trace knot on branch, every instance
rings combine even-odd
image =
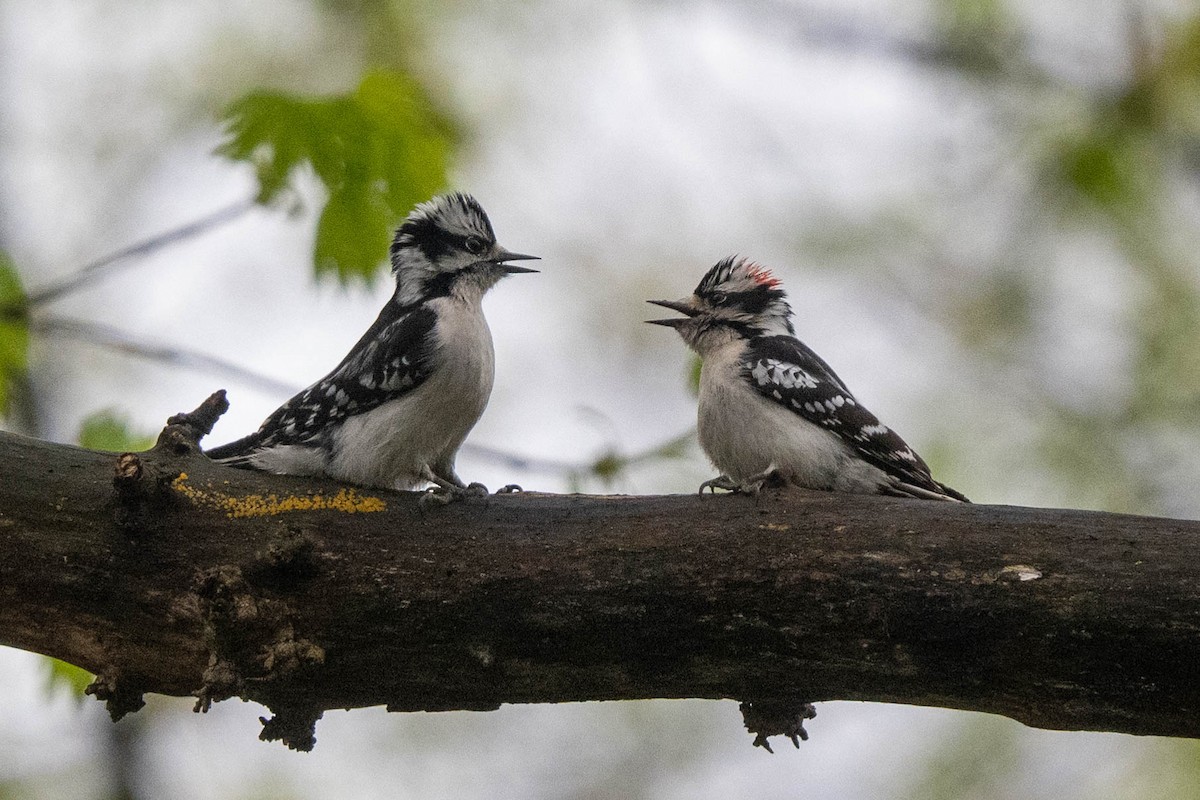
[[[270,677],[282,677],[303,667],[318,666],[325,662],[325,649],[308,639],[297,637],[291,624],[287,624],[277,632],[275,640],[263,650],[259,656],[258,661]]]
[[[117,499],[114,521],[119,528],[130,530],[141,529],[148,525],[156,515],[148,513],[148,509],[157,508],[168,502],[170,485],[181,473],[176,469],[163,470],[153,463],[147,463],[139,453],[127,452],[119,455],[114,465],[113,484]]]
[[[147,513],[147,507],[161,505],[169,494],[169,485],[183,473],[170,465],[175,458],[200,452],[199,440],[210,432],[216,421],[230,407],[223,389],[211,395],[193,411],[170,416],[151,453],[155,456],[166,456],[165,466],[145,462],[141,454],[128,452],[120,454],[114,467],[113,485],[117,495],[116,525],[126,529],[137,529],[145,526],[152,515]]]
[[[752,746],[765,748],[769,753],[773,753],[767,737],[778,735],[787,736],[797,749],[801,740],[807,741],[808,734],[803,725],[805,720],[812,719],[816,716],[816,709],[811,703],[787,700],[742,702],[739,707],[747,730],[756,735]]]
[[[127,452],[120,455],[115,466],[113,482],[115,489],[122,495],[129,494],[137,489],[143,474],[143,469],[141,461],[138,455],[132,452]]]
[[[138,528],[144,520],[143,503],[145,494],[142,481],[144,470],[142,461],[137,453],[127,452],[120,455],[114,467],[113,485],[117,495],[117,504],[114,521],[118,527],[126,529]]]
[[[200,452],[199,440],[210,433],[217,420],[230,407],[224,390],[218,390],[191,412],[175,414],[168,419],[167,425],[160,434],[154,449],[158,451],[164,451],[177,456]]]
[[[140,710],[145,704],[142,688],[120,677],[118,671],[114,670],[104,674],[98,674],[93,681],[85,690],[85,694],[93,696],[98,700],[105,702],[107,710],[115,723],[126,715]]]
[[[325,650],[321,645],[297,635],[291,619],[292,611],[287,602],[269,596],[246,580],[240,567],[232,565],[223,565],[201,572],[196,579],[196,593],[201,616],[205,625],[210,658],[201,686],[196,692],[196,711],[204,712],[215,702],[235,696],[256,699],[278,694],[283,681],[302,668],[321,665],[325,659]],[[308,546],[282,547],[279,564],[291,565],[298,553],[311,553],[311,542]]]
[[[291,749],[306,752],[311,751],[315,744],[315,724],[323,715],[323,711],[307,706],[284,706],[277,708],[271,707],[273,715],[270,719],[260,717],[263,728],[258,738],[263,741],[280,741]]]

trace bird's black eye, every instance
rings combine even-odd
[[[726,293],[722,292],[712,292],[709,297],[712,304],[717,305],[721,305],[725,303],[728,298]]]
[[[465,240],[464,247],[471,255],[479,255],[485,251],[485,243],[481,238],[474,236],[470,236]]]

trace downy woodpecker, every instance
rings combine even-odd
[[[962,494],[934,480],[927,465],[905,441],[862,406],[828,365],[818,355],[795,337],[785,293],[769,271],[745,259],[727,258],[710,269],[691,296],[677,301],[648,301],[681,312],[684,317],[649,322],[674,328],[702,360],[698,416],[699,443],[722,475],[703,483],[700,490],[721,488],[755,494],[767,482],[789,483],[812,489],[969,502]]]
[[[373,324],[332,372],[283,404],[253,434],[206,452],[211,458],[226,464],[283,474],[322,475],[365,486],[407,489],[432,483],[448,496],[487,491],[479,483],[466,487],[454,471],[455,454],[487,405],[494,378],[494,346],[481,306],[482,296],[505,275],[537,271],[506,263],[537,257],[509,252],[498,244],[486,213],[474,198],[457,192],[418,205],[395,232],[389,255],[396,282],[395,292]]]

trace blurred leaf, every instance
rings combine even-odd
[[[675,460],[686,458],[696,437],[695,430],[690,428],[684,432],[644,451],[630,455],[625,455],[612,448],[603,453],[584,470],[577,470],[567,475],[572,492],[581,492],[587,478],[597,479],[604,487],[612,487],[632,467],[658,461]]]
[[[1088,128],[1065,142],[1059,153],[1060,173],[1068,187],[1105,210],[1142,212],[1158,195],[1171,153],[1180,153],[1186,160],[1200,145],[1200,17],[1192,16],[1182,24],[1168,27],[1160,41],[1137,28],[1133,30],[1134,70],[1132,79],[1116,94],[1100,94],[1093,102]]]
[[[61,660],[49,657],[45,657],[45,662],[47,670],[45,686],[47,693],[52,695],[60,691],[65,691],[81,702],[85,697],[84,691],[93,680],[94,676],[86,670]]]
[[[331,194],[318,223],[314,257],[317,274],[333,272],[345,283],[352,275],[371,277],[386,257],[392,228],[397,216],[378,193],[367,189],[360,184],[352,183]],[[370,242],[380,246],[369,246]]]
[[[615,452],[610,451],[599,458],[591,465],[591,473],[607,485],[612,483],[628,465],[628,459]]]
[[[127,420],[112,409],[104,409],[88,416],[82,423],[78,437],[79,444],[87,449],[115,452],[143,451],[153,446],[156,439],[152,436],[130,432]]]
[[[672,439],[668,440],[645,456],[646,460],[655,459],[680,459],[687,456],[696,437],[695,429],[690,429]]]
[[[317,274],[335,273],[340,281],[370,280],[386,260],[391,227],[417,203],[428,199],[447,184],[448,160],[458,137],[449,121],[437,112],[420,86],[403,73],[370,72],[354,92],[332,97],[312,98],[265,91],[251,93],[230,106],[225,115],[229,138],[218,150],[222,155],[254,165],[259,179],[259,202],[268,203],[285,191],[296,170],[307,165],[328,189],[329,198],[318,225],[313,261]]]
[[[6,415],[10,409],[14,383],[22,377],[27,369],[29,338],[27,300],[14,265],[6,254],[0,251],[0,416]]]
[[[1128,137],[1102,131],[1088,133],[1064,145],[1058,155],[1060,171],[1065,184],[1075,194],[1101,207],[1110,207],[1136,205],[1141,198],[1140,187],[1147,177],[1150,166],[1139,158],[1140,154]]]

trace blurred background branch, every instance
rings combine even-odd
[[[69,293],[77,291],[119,269],[134,266],[138,258],[143,258],[163,249],[208,232],[241,217],[255,205],[255,200],[237,202],[202,217],[192,222],[126,247],[90,262],[73,273],[56,282],[29,293],[25,303],[30,307],[35,308],[50,303]]]

